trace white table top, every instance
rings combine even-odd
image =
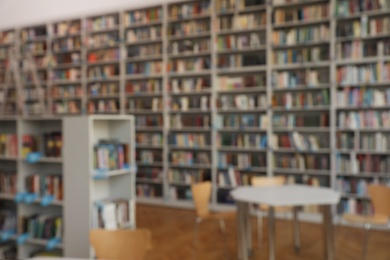
[[[232,197],[237,201],[275,206],[295,206],[318,205],[330,205],[337,204],[340,199],[340,193],[329,188],[306,186],[308,185],[285,185],[283,186],[259,187],[245,186],[239,187],[230,192]]]

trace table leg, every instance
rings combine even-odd
[[[324,235],[324,243],[325,241],[324,247],[326,255],[326,259],[329,260],[333,260],[334,258],[334,240],[333,227],[331,211],[331,206],[329,205],[325,205],[327,206],[323,206],[323,215]]]
[[[296,207],[293,207],[293,226],[294,242],[294,246],[296,254],[298,254],[300,250],[300,231],[298,215],[298,207],[294,206]]]
[[[250,207],[248,203],[245,203],[245,210],[244,208],[245,216],[245,223],[246,241],[246,245],[248,253],[248,255],[252,255],[252,232],[250,214]]]
[[[269,206],[268,218],[269,230],[268,229],[269,243],[269,260],[275,260],[275,226],[274,211],[274,207]]]
[[[238,258],[244,260],[248,260],[247,244],[246,225],[246,217],[245,219],[246,213],[245,215],[246,207],[246,203],[241,202],[237,202],[237,206],[238,210],[237,215],[238,213],[237,220],[237,228],[238,236],[237,240],[238,248]]]

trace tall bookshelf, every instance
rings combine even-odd
[[[342,191],[345,195],[338,211],[371,211],[364,188],[369,182],[387,182],[388,162],[388,119],[390,74],[389,2],[376,0],[362,1],[362,6],[355,6],[354,1],[334,0],[276,0],[269,2],[258,0],[199,0],[168,3],[100,14],[3,31],[0,35],[0,56],[13,45],[18,50],[32,49],[47,93],[45,115],[57,119],[66,114],[135,114],[138,174],[137,187],[140,202],[181,207],[192,207],[189,184],[202,180],[211,180],[213,184],[212,205],[215,209],[232,204],[227,192],[236,184],[250,184],[250,176],[285,175],[290,183],[294,182],[331,187]],[[3,119],[17,114],[16,100],[22,97],[31,84],[25,81],[22,93],[10,92],[5,100],[7,109]],[[74,69],[75,80],[57,80],[56,75],[67,75],[70,69]],[[387,119],[367,121],[356,119],[367,116]],[[4,82],[4,70],[0,70],[0,90]],[[34,102],[23,99],[24,108],[31,107]],[[367,160],[378,169],[362,163]],[[307,208],[311,213],[316,208]]]

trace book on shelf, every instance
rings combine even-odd
[[[32,214],[32,215],[20,217],[19,234],[28,234],[28,238],[34,238],[48,240],[56,238],[61,240],[63,235],[63,221],[62,217],[52,215],[40,214]]]
[[[329,78],[330,74],[328,68],[324,69],[310,69],[304,70],[300,69],[289,71],[273,71],[273,86],[276,88],[281,89],[294,88],[302,86],[311,87],[315,87],[322,84],[329,84]]]
[[[220,95],[217,101],[217,107],[222,110],[236,109],[241,110],[245,110],[266,109],[267,107],[267,99],[265,94],[239,94],[235,95]]]
[[[207,181],[211,180],[211,174],[210,170],[206,170],[178,169],[169,169],[168,172],[168,180],[170,183],[177,184],[185,184],[189,185],[205,181]]]
[[[157,98],[145,99],[147,98],[142,99],[138,98],[139,99],[129,99],[127,102],[127,108],[131,111],[151,111],[156,112],[160,111],[161,112],[163,108],[163,103],[162,98]]]
[[[0,134],[0,156],[7,157],[18,157],[18,139],[16,134],[7,134],[4,133]]]
[[[81,105],[81,100],[77,101],[73,100],[65,101],[56,100],[58,101],[53,101],[52,108],[53,115],[54,114],[80,114],[82,110]]]
[[[97,51],[93,51],[88,53],[87,58],[88,63],[91,63],[103,61],[115,61],[120,59],[120,50],[116,48],[117,49],[106,49]]]
[[[81,32],[81,21],[79,20],[73,20],[75,21],[70,21],[62,22],[55,24],[54,24],[53,28],[53,32],[52,32],[54,36],[66,36],[74,34],[77,34]]]
[[[176,41],[172,41],[169,46],[168,51],[171,55],[186,54],[198,54],[203,52],[207,52],[211,50],[211,40],[208,38],[202,38],[198,39],[191,39]]]
[[[27,193],[34,194],[38,195],[38,197],[42,198],[46,196],[53,196],[53,199],[60,201],[64,200],[63,199],[63,180],[61,175],[57,174],[48,174],[42,175],[37,174],[33,175],[30,175],[25,178],[25,189]]]
[[[7,232],[16,233],[17,229],[17,216],[15,210],[4,207],[0,211],[0,233],[5,232]]]
[[[95,80],[103,79],[107,79],[107,78],[119,76],[120,72],[119,73],[120,69],[119,63],[114,65],[109,65],[99,66],[89,67],[87,70],[87,77],[90,79],[97,79]]]
[[[286,133],[274,134],[272,137],[272,146],[274,149],[283,148],[293,148],[299,151],[317,151],[320,149],[325,149],[329,148],[329,139],[323,135],[307,134],[299,133],[294,131],[291,133]]]
[[[288,109],[295,108],[304,108],[308,109],[318,107],[326,107],[330,105],[330,97],[328,89],[322,89],[324,90],[306,92],[292,93],[291,92],[285,93],[278,93],[273,95],[272,102],[273,107],[276,107]]]
[[[136,185],[137,193],[137,197],[152,198],[160,198],[163,196],[162,187],[158,187],[157,185],[151,184],[140,184],[140,183]]]
[[[368,195],[367,189],[368,185],[372,182],[366,179],[348,178],[346,178],[338,177],[336,181],[336,190],[346,195],[354,195],[362,197],[367,197]]]
[[[361,173],[369,173],[373,175],[376,173],[387,175],[390,170],[390,157],[386,155],[367,154],[363,152],[353,152],[347,155],[343,154],[337,154],[336,164],[337,172],[345,172],[354,175]]]
[[[330,17],[329,16],[329,3],[323,4],[316,4],[286,9],[276,9],[274,13],[274,22],[276,25],[293,22],[305,21],[318,20]]]
[[[168,13],[170,18],[173,19],[178,19],[190,17],[194,16],[198,16],[208,14],[210,13],[210,8],[211,2],[206,0],[207,1],[200,1],[192,2],[188,3],[174,4],[169,7]]]
[[[365,87],[359,88],[354,88],[346,87],[337,92],[337,105],[340,107],[373,107],[373,108],[377,107],[390,106],[390,88],[384,89],[379,89],[363,88]]]
[[[363,12],[372,11],[386,11],[390,9],[390,1],[388,0],[361,0],[357,1],[349,0],[340,0],[336,2],[336,16],[339,17],[347,17],[351,15],[358,14]]]
[[[115,114],[119,113],[119,103],[118,99],[108,99],[104,100],[89,100],[87,105],[87,109],[89,114],[100,113]]]
[[[219,152],[218,155],[218,167],[221,168],[237,167],[241,169],[249,169],[253,167],[261,167],[265,168],[266,166],[266,154],[253,153],[233,152]]]
[[[378,36],[384,36],[390,34],[390,18],[386,17],[372,18],[368,19],[367,16],[361,16],[360,20],[355,20],[339,23],[337,25],[336,32],[336,36],[340,38],[343,37],[357,37]]]
[[[248,50],[252,49],[256,50],[256,48],[264,47],[266,43],[265,41],[266,37],[265,32],[252,32],[248,33],[223,35],[218,36],[217,41],[217,48],[219,51],[230,50]]]
[[[81,41],[81,37],[70,37],[68,38],[64,38],[53,40],[52,47],[53,52],[58,52],[75,51],[81,51],[82,42]]]
[[[95,34],[86,36],[86,44],[88,48],[103,48],[116,46],[119,44],[120,40],[119,32],[114,31],[116,32],[106,32],[103,34]]]
[[[168,62],[167,69],[168,72],[180,73],[183,72],[195,72],[205,70],[209,70],[211,67],[211,61],[210,57],[198,57],[196,58],[190,58],[184,59],[178,60],[180,59],[171,60]]]
[[[337,210],[339,214],[355,214],[364,215],[368,216],[373,215],[374,211],[373,206],[370,201],[364,200],[359,200],[352,198],[348,198],[350,199],[342,199],[338,205]]]
[[[17,259],[17,248],[15,244],[11,242],[4,242],[0,244],[0,258],[3,259]]]
[[[150,93],[161,93],[162,95],[162,84],[161,80],[153,79],[148,79],[146,80],[141,80],[137,81],[133,80],[129,81],[126,82],[125,91],[127,94],[131,94]]]
[[[130,221],[129,210],[130,205],[129,204],[129,199],[105,199],[95,202],[95,207],[92,214],[93,218],[93,222],[92,226],[95,228],[99,228],[109,230],[116,230],[126,228]]]
[[[137,175],[137,179],[140,180],[142,179],[147,180],[153,180],[157,182],[162,181],[163,176],[163,172],[161,168],[157,168],[145,167],[140,166],[138,169]]]
[[[39,250],[35,250],[30,253],[29,257],[34,257],[32,258],[39,257],[56,257],[56,258],[64,256],[63,255],[62,250],[58,250],[56,249],[52,250],[48,250],[38,249]]]
[[[217,137],[217,145],[221,148],[226,147],[230,147],[238,149],[241,148],[258,148],[263,149],[267,148],[267,136],[263,134],[247,133],[219,133]]]
[[[281,50],[274,52],[273,57],[274,64],[284,65],[285,64],[297,64],[309,62],[315,62],[329,61],[329,46],[320,46],[318,47],[309,47],[301,49],[297,49]]]
[[[198,34],[202,34],[209,33],[211,29],[211,24],[209,19],[202,19],[204,20],[189,21],[178,23],[172,23],[168,25],[168,29],[167,32],[168,36],[173,37],[178,36],[176,37],[187,36],[193,36]]]
[[[48,132],[40,135],[31,135],[27,134],[23,135],[22,140],[22,149],[21,153],[23,159],[30,153],[35,152],[42,152],[42,156],[60,158],[62,155],[62,132]]]
[[[61,65],[81,65],[81,54],[76,52],[72,52],[74,53],[68,53],[55,55],[52,61],[51,66],[54,67]]]
[[[274,115],[272,119],[273,125],[273,127],[283,127],[287,128],[298,127],[329,127],[329,113],[325,112],[320,112],[322,113],[312,114],[292,114],[294,113],[288,114],[279,115]]]
[[[150,44],[140,45],[128,46],[127,49],[127,57],[130,58],[136,58],[151,57],[155,56],[157,60],[158,58],[162,60],[162,45],[163,44],[160,43],[156,44]],[[118,55],[119,57],[119,52]]]
[[[32,43],[23,44],[22,47],[22,52],[24,53],[28,53],[32,55],[45,55],[47,50],[47,46],[46,42],[34,42]]]
[[[371,41],[366,42],[359,40],[355,40],[351,41],[345,42],[340,42],[336,44],[336,51],[337,57],[339,60],[348,59],[361,59],[373,57],[380,56],[380,49],[384,49],[384,43],[383,41],[373,42],[369,42]]]
[[[216,3],[216,8],[217,12],[224,13],[224,12],[233,11],[235,9],[236,5],[236,0],[217,0]]]
[[[243,177],[239,171],[233,169],[235,168],[231,167],[226,171],[219,171],[218,174],[218,183],[219,187],[236,187],[239,185],[243,185]]]
[[[207,111],[210,109],[211,103],[210,105],[210,100],[208,96],[197,96],[193,97],[181,97],[173,98],[171,101],[170,107],[171,111],[181,111],[198,110]]]
[[[73,69],[67,69],[51,71],[49,73],[50,76],[49,76],[52,81],[61,81],[63,80],[76,81],[81,79],[81,69],[77,68],[79,69],[71,68]]]
[[[15,31],[11,30],[13,31],[4,31],[0,32],[0,44],[4,45],[9,44],[15,43],[16,35]]]
[[[330,156],[326,155],[302,154],[297,153],[295,154],[279,154],[276,156],[274,156],[274,168],[283,169],[297,170],[301,171],[320,170],[330,170]]]
[[[162,127],[164,121],[162,116],[160,115],[150,115],[146,116],[137,116],[136,119],[136,127]]]
[[[150,62],[142,62],[128,63],[127,66],[127,70],[126,68],[127,75],[142,74],[158,74],[163,72],[163,62],[161,61],[154,61]]]
[[[265,26],[266,22],[266,14],[263,10],[263,12],[250,13],[237,15],[236,17],[232,16],[221,16],[217,21],[217,27],[220,31],[229,30],[240,30],[253,29]]]
[[[94,147],[94,152],[93,161],[94,169],[99,170],[107,171],[114,170],[125,169],[129,167],[128,154],[129,156],[129,148],[127,144],[120,143],[116,140],[100,140]]]
[[[136,160],[139,162],[146,164],[160,163],[163,161],[162,154],[160,150],[138,150],[136,156]]]
[[[92,18],[88,18],[86,22],[86,27],[88,31],[96,31],[115,28],[119,25],[119,14],[111,14],[113,15],[108,15],[97,17]]]
[[[190,93],[199,92],[205,90],[210,90],[211,82],[210,78],[200,78],[198,77],[196,78],[173,79],[172,78],[169,82],[169,88],[172,94],[173,93]]]
[[[247,127],[263,129],[266,129],[268,125],[268,119],[267,115],[246,114],[242,114],[238,115],[239,114],[235,115],[220,115],[217,117],[216,124],[216,128],[219,129],[227,127],[241,129]]]
[[[228,76],[222,76],[218,77],[217,82],[218,87],[219,85],[219,90],[232,90],[247,89],[259,87],[263,87],[264,85],[264,89],[265,91],[266,81],[266,75],[264,74],[259,74],[255,75],[235,76],[230,77]]]
[[[15,195],[17,191],[17,176],[15,172],[11,172],[2,170],[0,170],[0,194],[2,194]]]
[[[179,200],[184,201],[191,201],[192,199],[192,192],[190,188],[191,187],[171,187],[173,186],[169,187],[169,191],[168,195],[171,201],[177,201]]]
[[[354,135],[354,133],[350,132],[337,132],[336,135],[336,144],[338,149],[354,149],[359,146],[358,142]]]
[[[330,37],[330,30],[329,25],[315,25],[311,26],[306,26],[297,28],[287,29],[274,30],[272,33],[272,43],[275,45],[283,45],[285,46],[299,44],[304,44],[320,42],[325,41],[329,41]]]
[[[162,30],[162,26],[160,25],[156,25],[158,26],[153,26],[137,28],[128,30],[127,29],[126,36],[127,43],[136,43],[142,41],[146,41],[157,40],[162,39],[163,32]]]
[[[47,29],[46,25],[42,25],[40,26],[39,26],[31,28],[22,29],[21,32],[20,37],[21,35],[22,42],[31,41],[29,40],[34,40],[41,37],[47,36]]]
[[[140,24],[146,24],[151,22],[160,21],[163,19],[163,12],[162,7],[156,7],[154,8],[150,8],[143,10],[141,10],[131,11],[125,14],[124,18],[124,22],[126,26],[128,26]]]
[[[190,127],[202,127],[207,128],[211,126],[211,119],[210,115],[189,115],[175,114],[170,116],[169,121],[170,119],[170,126],[175,128]]]
[[[265,66],[266,64],[266,56],[265,52],[257,52],[259,53],[242,54],[238,54],[220,55],[218,58],[218,68],[224,69],[229,68],[237,68],[257,66]]]
[[[200,148],[205,146],[209,146],[211,142],[210,137],[208,134],[188,133],[172,133],[169,137],[169,144],[172,145],[182,147],[198,147]]]
[[[186,166],[192,166],[195,164],[206,165],[210,165],[211,163],[211,154],[208,152],[199,152],[179,151],[174,151],[170,153],[170,162],[174,164]]]
[[[390,81],[390,63],[384,63],[379,62],[375,63],[372,63],[360,65],[351,65],[338,67],[336,75],[337,83],[341,85],[349,85],[366,84],[386,82]]]
[[[88,96],[91,97],[103,97],[113,95],[119,95],[119,84],[116,82],[107,82],[103,83],[95,83],[88,86]]]
[[[378,132],[374,133],[360,133],[360,138],[359,143],[360,144],[355,146],[358,147],[362,150],[376,151],[381,152],[390,150],[390,135],[386,133],[383,133]]]
[[[337,115],[337,125],[339,128],[360,129],[373,129],[386,128],[390,128],[390,111],[366,110],[363,111],[359,111],[341,112]]]

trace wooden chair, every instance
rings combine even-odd
[[[297,210],[293,207],[276,207],[274,212],[284,213],[293,212],[294,219],[293,223],[294,237],[294,242],[295,252],[299,252],[300,248],[299,225],[298,221]],[[280,186],[285,184],[285,177],[281,176],[274,177],[252,177],[251,182],[252,186]],[[259,249],[263,248],[262,247],[263,239],[263,216],[270,208],[266,205],[260,205],[256,213],[257,217],[258,227],[258,237]]]
[[[212,187],[211,182],[207,181],[208,182],[203,182],[191,185],[192,195],[195,206],[197,216],[195,220],[194,237],[193,243],[194,245],[194,257],[196,258],[197,247],[199,232],[199,224],[204,221],[210,221],[208,220],[218,221],[220,226],[221,231],[225,244],[225,252],[227,255],[227,249],[226,230],[225,219],[231,218],[235,218],[235,212],[217,212],[219,213],[210,212],[209,208],[209,204],[211,196]]]
[[[363,254],[362,255],[363,259],[366,259],[369,233],[371,226],[380,226],[390,228],[390,188],[386,186],[382,185],[368,185],[368,194],[371,199],[374,209],[374,215],[370,216],[365,216],[354,214],[344,214],[343,219],[348,222],[362,224],[365,230],[363,250]]]
[[[151,242],[151,233],[148,229],[126,230],[121,230],[115,231],[111,230],[95,229],[90,232],[90,241],[95,251],[97,259],[107,259],[126,260],[130,259],[135,260],[144,260],[146,255],[148,251],[152,249]]]

